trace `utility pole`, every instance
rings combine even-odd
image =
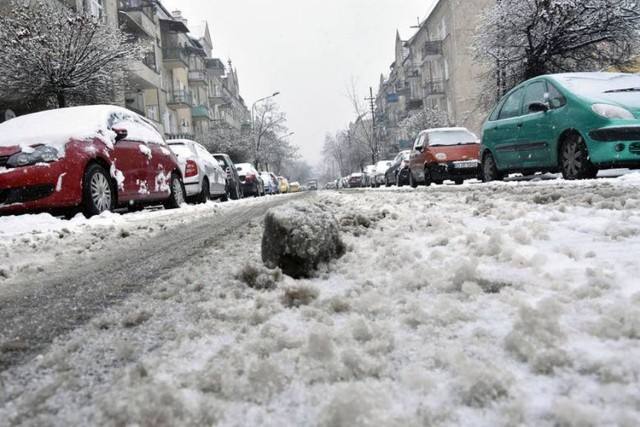
[[[373,96],[372,87],[370,87],[370,94],[369,98],[365,98],[366,101],[369,101],[370,105],[372,121],[372,144],[374,149],[372,155],[372,163],[376,163],[379,152],[379,148],[377,144],[375,130],[375,102],[374,104],[375,99]]]

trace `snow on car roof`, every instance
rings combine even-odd
[[[547,76],[568,89],[579,93],[588,94],[592,94],[601,93],[608,90],[611,90],[640,87],[640,76],[634,74],[622,73],[598,72],[585,72],[581,73],[565,73],[549,75]]]
[[[0,146],[28,146],[36,144],[63,145],[71,139],[87,139],[100,138],[107,146],[112,146],[115,135],[109,128],[108,120],[111,114],[118,113],[130,115],[137,117],[136,113],[121,107],[109,105],[92,105],[48,110],[16,117],[0,124]],[[154,142],[164,144],[158,133],[142,119],[133,133],[145,142]]]
[[[446,127],[444,128],[437,128],[427,129],[420,132],[421,133],[444,132],[464,131],[469,132],[467,128],[461,127]]]

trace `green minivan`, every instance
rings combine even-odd
[[[501,180],[508,173],[562,172],[564,179],[577,179],[594,178],[600,168],[640,168],[640,75],[620,73],[594,72],[590,73],[570,73],[539,76],[517,86],[504,96],[485,121],[482,130],[480,155],[483,181]]]

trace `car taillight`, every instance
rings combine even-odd
[[[227,166],[226,171],[227,178],[231,178],[232,176],[232,172],[230,167],[228,167]]]
[[[185,177],[189,177],[196,176],[198,173],[198,168],[196,162],[192,160],[188,160],[186,163],[185,173]]]
[[[407,160],[403,160],[402,163],[402,168],[408,168],[409,166],[409,161]]]
[[[246,176],[246,180],[249,181],[253,181],[255,179],[255,175],[253,174],[247,174]]]

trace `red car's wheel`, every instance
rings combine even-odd
[[[83,214],[87,217],[101,214],[103,212],[113,210],[115,206],[116,196],[115,188],[111,179],[103,167],[98,164],[94,163],[89,165],[85,171],[83,178],[83,193],[82,204]]]

